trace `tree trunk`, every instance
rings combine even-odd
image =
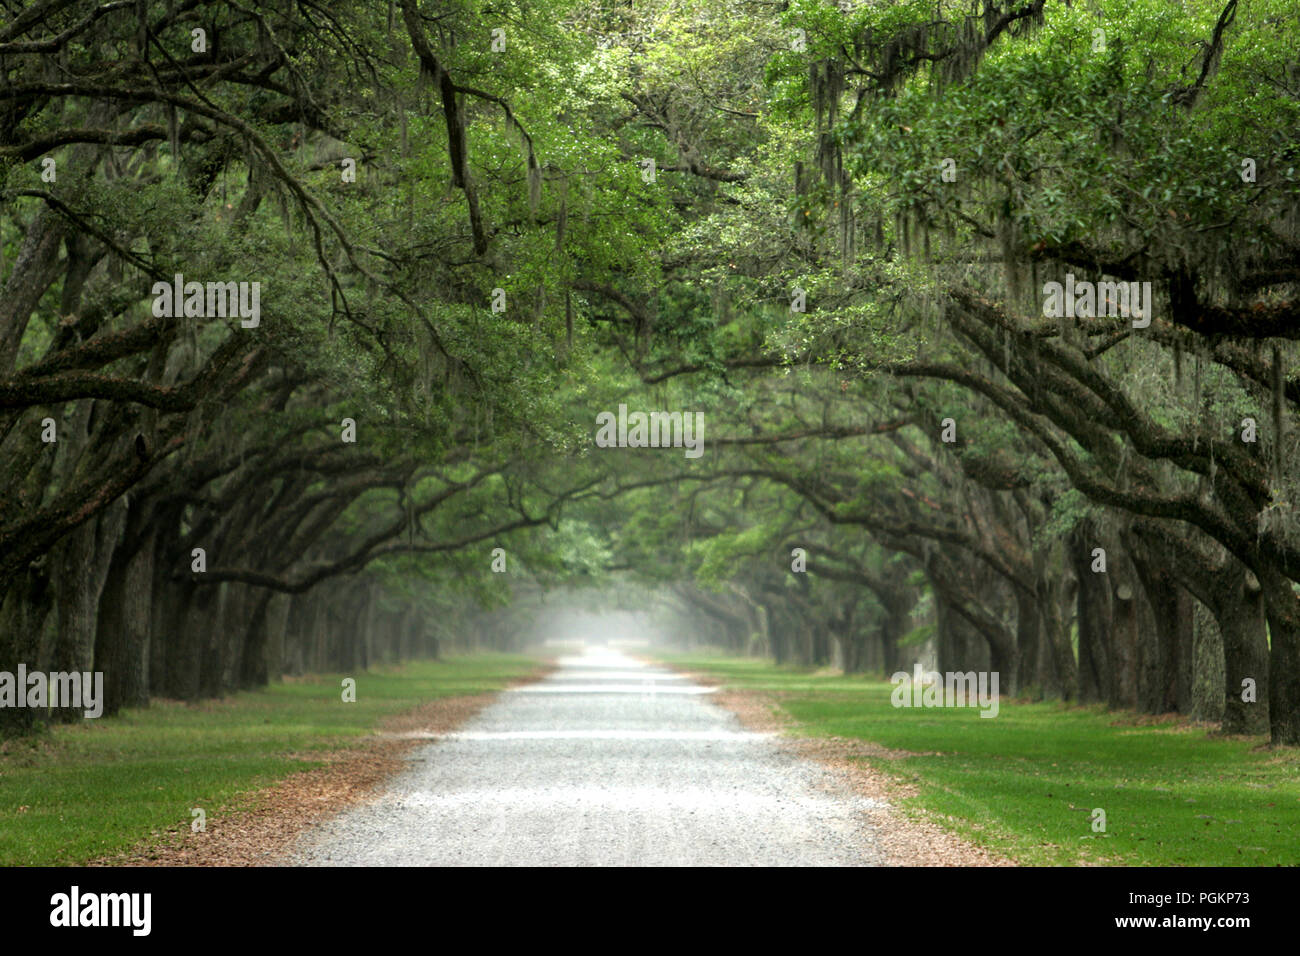
[[[1017,643],[1016,666],[1006,693],[1014,695],[1027,694],[1035,698],[1041,698],[1043,689],[1038,681],[1039,662],[1041,650],[1041,622],[1036,599],[1017,587],[1015,592],[1016,610],[1016,639]]]
[[[1296,595],[1291,581],[1268,568],[1259,575],[1259,582],[1263,590],[1271,647],[1268,666],[1269,716],[1272,744],[1279,746],[1300,746],[1300,598]]]
[[[1060,574],[1038,574],[1036,582],[1039,612],[1042,620],[1041,642],[1045,655],[1040,664],[1044,691],[1050,696],[1067,701],[1075,700],[1077,696],[1078,678],[1077,666],[1069,634],[1062,613],[1062,591],[1063,579]]]
[[[1119,572],[1113,565],[1111,571],[1114,576],[1114,599],[1111,634],[1112,640],[1110,657],[1113,680],[1107,702],[1110,707],[1118,709],[1137,709],[1137,676],[1138,612],[1134,580],[1130,575]]]
[[[1086,547],[1093,539],[1081,537],[1072,540],[1071,552],[1077,580],[1076,611],[1078,643],[1079,699],[1082,703],[1106,700],[1111,696],[1110,686],[1112,682],[1109,655],[1111,640],[1111,592],[1106,573],[1092,571],[1091,549]]]
[[[47,576],[41,571],[33,568],[22,574],[14,576],[0,599],[0,669],[16,675],[18,664],[25,664],[29,671],[47,670],[47,659],[42,650],[42,637],[52,604],[52,594]],[[44,723],[44,715],[31,708],[3,707],[0,711],[0,737],[28,734]]]
[[[1259,735],[1269,731],[1269,686],[1269,650],[1266,632],[1263,595],[1253,577],[1235,560],[1223,586],[1218,589],[1219,600],[1213,610],[1221,635],[1224,676],[1224,710],[1222,722],[1222,733]],[[1254,686],[1254,702],[1242,700],[1247,680]]]
[[[1133,563],[1152,614],[1152,639],[1140,642],[1138,699],[1140,712],[1155,714],[1186,710],[1190,702],[1190,674],[1187,669],[1191,657],[1192,623],[1190,597],[1165,570],[1143,559],[1134,557]]]
[[[115,551],[99,605],[95,651],[96,667],[104,671],[104,715],[117,713],[122,707],[142,707],[148,704],[150,687],[149,666],[156,538],[151,534],[132,551],[124,545]]]
[[[273,592],[262,591],[252,596],[252,607],[247,626],[244,630],[244,641],[240,654],[238,688],[246,690],[266,686],[269,680],[268,651],[270,620],[269,610]]]

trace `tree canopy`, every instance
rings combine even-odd
[[[924,644],[944,669],[998,669],[1009,692],[1220,719],[1224,730],[1300,745],[1300,376],[1299,10],[1289,2],[974,0],[651,0],[645,4],[287,0],[41,1],[2,5],[0,71],[0,666],[105,671],[111,711],[161,695],[192,699],[264,683],[282,673],[437,651],[440,642],[505,645],[526,634],[530,608],[558,589],[587,588],[655,603],[685,628],[785,660],[891,672]],[[626,421],[614,449],[598,439],[603,415]],[[26,730],[37,716],[0,712],[0,721]]]

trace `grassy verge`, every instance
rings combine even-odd
[[[165,701],[112,718],[59,727],[38,738],[8,742],[0,754],[0,865],[75,865],[129,848],[154,830],[191,822],[190,807],[217,808],[242,792],[259,789],[291,774],[321,765],[310,754],[344,747],[372,731],[383,717],[409,710],[429,699],[494,691],[537,670],[539,662],[521,655],[479,655],[436,661],[421,661],[356,675],[356,703],[341,702],[341,675],[319,675],[196,705]]]
[[[890,684],[879,679],[819,674],[750,659],[661,653],[663,661],[717,678],[728,688],[768,693],[795,720],[795,734],[862,739],[910,754],[900,758],[859,758],[914,785],[919,793],[902,808],[924,808],[967,839],[1027,864],[1105,863],[1135,865],[1300,865],[1300,751],[1261,749],[1262,741],[1209,737],[1205,729],[1172,722],[1143,722],[1099,708],[1064,707],[1055,703],[1015,703],[1003,700],[997,718],[979,718],[977,708],[893,708]],[[1106,811],[1106,832],[1092,832],[1094,808]]]

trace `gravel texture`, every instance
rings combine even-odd
[[[884,808],[880,800],[857,793],[839,775],[780,746],[773,734],[746,730],[737,717],[710,700],[710,688],[607,648],[589,648],[584,654],[564,659],[544,681],[509,690],[453,733],[425,734],[431,741],[410,753],[407,766],[373,802],[347,811],[303,833],[285,862],[296,865],[484,865],[488,866],[669,865],[876,865],[885,861],[872,820]]]

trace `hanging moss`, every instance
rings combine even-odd
[[[996,224],[998,250],[1003,266],[1004,278],[1008,292],[1008,303],[1013,306],[1019,305],[1023,292],[1022,279],[1019,266],[1020,264],[1014,239],[1014,225],[1009,216],[1004,214],[998,217]]]
[[[1194,413],[1199,410],[1201,405],[1202,387],[1202,372],[1203,368],[1202,349],[1198,348],[1195,353],[1194,362],[1194,376],[1192,408]]]
[[[528,197],[530,212],[535,215],[539,209],[541,198],[542,176],[535,157],[530,150],[527,161],[528,167]]]
[[[1280,484],[1283,478],[1282,453],[1284,433],[1284,412],[1285,394],[1284,389],[1285,379],[1281,347],[1275,342],[1272,346],[1272,408],[1273,430],[1273,475],[1275,483]]]
[[[177,113],[175,106],[169,103],[166,107],[168,137],[173,161],[179,170],[181,159],[179,140]]]
[[[555,228],[556,236],[554,249],[557,255],[563,253],[567,226],[568,210],[567,206],[568,192],[567,178],[561,185],[556,216],[556,223]]]

